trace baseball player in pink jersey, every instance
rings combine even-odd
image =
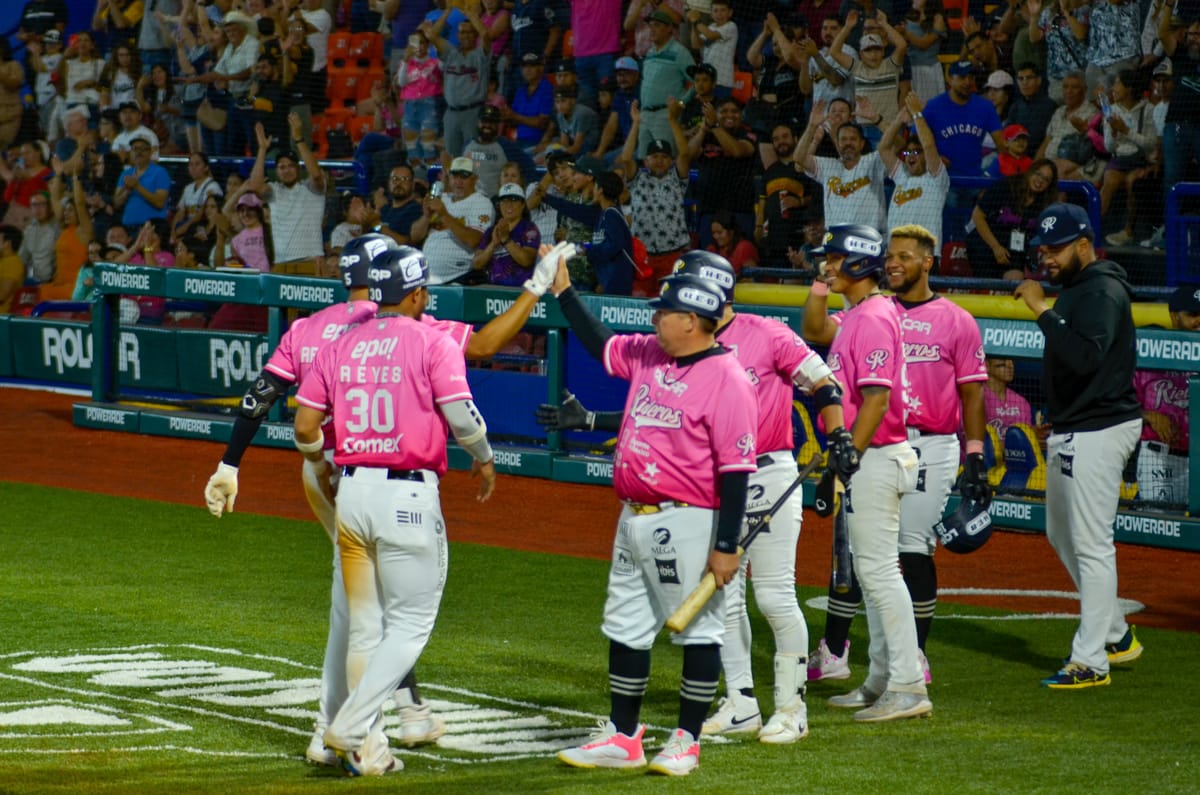
[[[879,285],[884,275],[884,241],[877,231],[860,223],[830,227],[823,250],[828,283],[815,282],[802,322],[808,339],[833,339],[827,361],[835,377],[845,388],[844,414],[856,448],[863,454],[858,472],[834,472],[847,486],[845,501],[850,545],[868,613],[870,668],[865,682],[848,694],[829,699],[832,706],[858,709],[854,716],[857,721],[876,722],[928,715],[932,710],[920,664],[911,601],[898,565],[901,496],[917,489],[918,463],[905,426],[906,403],[904,350],[896,304],[882,296]],[[822,293],[830,290],[843,295],[848,307],[839,324],[828,320]]]
[[[343,282],[350,294],[348,303],[334,305],[294,322],[281,339],[269,362],[244,397],[223,457],[205,489],[206,504],[216,517],[233,510],[238,490],[237,476],[242,457],[274,403],[304,379],[318,351],[351,328],[374,317],[377,306],[367,299],[367,274],[372,258],[397,247],[386,235],[370,234],[353,239],[343,248],[339,262]],[[322,672],[322,684],[315,729],[305,755],[314,764],[337,765],[337,756],[323,745],[324,732],[346,695],[345,673],[347,613],[339,556],[334,552],[329,633]],[[553,279],[556,262],[541,263],[511,308],[476,332],[471,325],[422,315],[421,321],[449,335],[469,359],[488,359],[519,331]],[[445,732],[445,725],[419,697],[414,675],[410,672],[395,695],[401,723],[400,742],[409,747],[435,741]],[[302,472],[309,504],[332,540],[337,541],[333,504],[316,479],[313,466],[306,462]],[[327,423],[326,455],[331,462],[334,436]]]
[[[702,728],[702,734],[756,734],[763,743],[786,744],[808,736],[805,696],[808,634],[805,620],[795,597],[795,557],[802,516],[802,497],[797,494],[776,510],[767,533],[760,535],[742,558],[740,574],[726,590],[725,634],[721,654],[728,694]],[[821,357],[784,324],[772,319],[735,312],[732,304],[736,273],[726,258],[709,252],[693,251],[682,255],[673,271],[713,280],[723,290],[725,305],[715,339],[735,356],[755,387],[759,406],[758,447],[757,471],[749,478],[747,512],[768,511],[796,477],[791,418],[793,385],[813,395],[830,438],[831,456],[857,455],[842,421],[841,391]],[[772,628],[775,639],[775,711],[764,727],[754,690],[750,656],[751,632],[745,597],[748,566],[752,570],[756,602]],[[618,412],[589,413],[573,399],[575,406],[545,407],[538,414],[552,420],[554,430],[589,427],[616,427],[622,415]]]
[[[350,775],[379,775],[403,767],[391,754],[383,727],[383,705],[418,659],[433,630],[447,572],[448,550],[437,485],[447,468],[446,429],[474,459],[473,471],[482,477],[478,500],[488,500],[495,487],[495,470],[483,420],[473,403],[460,348],[446,335],[419,321],[428,301],[428,267],[418,249],[400,247],[374,259],[368,272],[369,296],[380,306],[375,318],[340,337],[319,352],[297,395],[294,442],[321,477],[328,478],[322,425],[331,414],[336,438],[332,462],[342,470],[336,507],[337,541],[349,614],[347,669],[348,694],[326,731],[324,741],[339,756]]]
[[[609,639],[610,715],[589,743],[559,752],[558,759],[571,766],[631,768],[647,765],[642,745],[646,726],[639,724],[640,705],[649,680],[652,644],[667,618],[710,570],[722,589],[738,572],[737,543],[744,517],[749,473],[756,469],[757,400],[745,370],[713,337],[726,301],[722,289],[711,281],[685,273],[666,278],[659,297],[650,302],[656,334],[616,335],[592,316],[570,285],[564,261],[554,288],[564,313],[585,348],[604,363],[606,371],[631,382],[613,463],[614,489],[624,503],[615,537],[602,630]],[[698,766],[700,729],[718,688],[724,609],[724,594],[720,590],[673,641],[684,647],[678,725],[648,770],[665,775],[686,775]]]
[[[900,506],[899,556],[903,577],[913,604],[920,660],[926,684],[932,680],[925,650],[937,602],[936,570],[932,556],[938,544],[934,527],[942,518],[950,491],[954,487],[960,460],[959,428],[963,428],[966,441],[966,463],[959,491],[985,508],[992,498],[983,457],[984,416],[982,386],[987,379],[981,335],[974,319],[962,308],[933,292],[928,281],[938,243],[931,233],[917,224],[893,228],[884,270],[900,320],[906,370],[907,438],[919,461],[917,488],[903,496]],[[810,679],[848,678],[847,639],[850,625],[862,596],[856,582],[846,594],[830,589],[825,635],[809,663]],[[820,329],[812,328],[812,339],[817,342],[831,341],[838,327],[836,321],[828,320]],[[819,321],[824,299],[812,298],[812,321]]]

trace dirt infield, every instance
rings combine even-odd
[[[10,450],[0,461],[0,480],[45,485],[192,505],[203,511],[202,489],[224,449],[218,444],[74,428],[70,407],[81,398],[21,389],[0,388],[0,431]],[[476,485],[466,473],[450,472],[442,483],[443,504],[450,534],[453,540],[533,551],[607,559],[618,507],[610,488],[558,483],[529,478],[500,476],[495,497],[484,506],[474,500]],[[1200,555],[1124,544],[1118,546],[1120,595],[1146,605],[1131,621],[1141,625],[1200,631],[1200,607],[1195,584],[1200,581]],[[939,552],[939,585],[943,588],[965,588],[1073,591],[1073,585],[1042,535],[997,533],[983,550],[965,557]],[[236,511],[306,519],[311,518],[300,484],[298,455],[292,451],[252,448],[243,463]],[[798,554],[798,581],[817,586],[828,581],[830,524],[807,511]],[[954,596],[952,600],[1024,610],[1077,610],[1077,606],[1064,599]]]

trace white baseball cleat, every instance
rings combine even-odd
[[[419,704],[403,705],[399,707],[400,727],[401,732],[400,743],[408,748],[435,743],[439,738],[445,734],[446,729],[444,721],[432,712],[430,704],[423,702]]]
[[[809,681],[849,679],[850,675],[850,668],[848,662],[848,654],[850,642],[846,640],[841,657],[832,653],[826,643],[825,639],[821,639],[818,648],[813,651],[809,657],[807,677]]]
[[[869,689],[864,685],[851,691],[847,694],[830,697],[827,702],[830,706],[840,708],[852,708],[859,709],[872,706],[880,698],[880,694]]]
[[[926,717],[931,715],[933,709],[931,701],[923,694],[905,693],[888,690],[870,706],[856,713],[854,719],[860,722],[879,722],[918,717]]]
[[[734,735],[757,733],[763,726],[760,709],[756,698],[735,691],[720,700],[717,711],[702,725],[701,735]]]
[[[598,730],[585,745],[561,750],[557,755],[558,759],[568,765],[581,768],[634,768],[644,766],[646,762],[643,750],[642,741],[645,731],[645,725],[640,725],[633,736],[620,733],[611,720],[601,720],[598,724]]]
[[[776,711],[758,733],[758,740],[763,743],[774,744],[787,744],[795,742],[808,736],[809,731],[807,721],[807,705],[803,700],[799,700],[796,704]]]
[[[367,776],[382,776],[388,773],[397,772],[403,769],[402,761],[394,757],[390,750],[387,736],[381,731],[371,731],[358,748],[348,748],[349,743],[335,734],[330,729],[325,732],[325,745],[333,749],[347,774],[352,777]]]
[[[661,752],[653,758],[648,768],[649,772],[672,776],[686,776],[699,766],[700,745],[689,732],[677,728],[672,734]]]
[[[325,723],[317,723],[305,753],[306,759],[311,763],[324,766],[336,766],[340,763],[335,752],[324,745],[324,737],[327,727]]]

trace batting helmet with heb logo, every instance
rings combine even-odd
[[[339,256],[339,268],[344,286],[348,289],[368,286],[367,274],[373,260],[384,252],[398,248],[398,244],[389,236],[377,233],[371,233],[354,238],[346,243]]]
[[[693,313],[718,322],[723,317],[725,300],[724,292],[719,284],[692,274],[679,273],[663,279],[660,296],[647,302],[651,309]]]
[[[724,293],[726,302],[730,304],[733,300],[736,277],[734,269],[727,259],[715,253],[699,250],[694,250],[684,254],[674,263],[673,274],[689,274],[712,281],[721,287]]]
[[[992,532],[992,520],[987,508],[982,502],[963,498],[956,509],[936,524],[933,528],[947,550],[955,553],[964,554],[977,550],[987,542]]]
[[[374,258],[368,271],[369,299],[382,306],[398,304],[411,292],[428,284],[429,269],[421,250],[408,246],[398,246],[394,249],[386,251]]]
[[[863,224],[842,224],[830,227],[825,236],[822,246],[812,251],[813,256],[822,256],[830,253],[843,254],[845,258],[840,269],[841,273],[847,277],[855,280],[864,278],[869,275],[882,273],[884,266],[884,240],[881,234],[871,226]]]

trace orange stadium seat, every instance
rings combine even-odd
[[[339,31],[331,34],[328,41],[328,68],[330,72],[346,69],[354,65],[350,63],[353,36],[348,33]]]
[[[732,95],[742,106],[746,105],[752,97],[754,88],[753,81],[753,75],[747,72],[735,71]]]
[[[359,76],[356,93],[356,101],[360,102],[366,99],[370,98],[373,85],[377,82],[383,82],[386,86],[386,74],[381,67],[376,69],[370,69]]]
[[[384,38],[381,33],[361,33],[352,35],[348,58],[357,62],[358,67],[381,68],[383,64]]]
[[[347,129],[353,142],[356,144],[362,140],[365,135],[373,131],[374,125],[374,115],[359,115],[352,118],[348,124]]]
[[[944,0],[943,6],[945,13],[945,19],[948,27],[957,31],[962,29],[964,21],[969,14],[969,0]]]
[[[327,90],[327,96],[332,107],[347,107],[355,103],[359,95],[360,84],[363,80],[363,75],[352,71],[331,73],[328,77]]]

